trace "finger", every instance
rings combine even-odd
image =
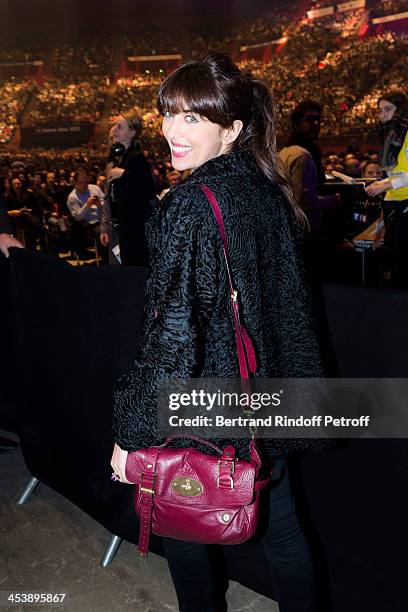
[[[120,476],[120,482],[124,484],[135,484],[131,482],[126,478],[126,475],[121,473]]]
[[[133,484],[126,478],[126,470],[125,466],[121,466],[120,468],[116,470],[116,473],[119,477],[121,483],[129,484]]]
[[[116,468],[113,472],[112,477],[112,480],[125,484],[132,484],[134,483],[130,482],[122,472]],[[115,477],[114,479],[113,477],[114,475]]]
[[[125,478],[123,479],[122,477],[120,481],[122,485],[123,484],[127,484],[130,485],[135,484],[130,482]]]

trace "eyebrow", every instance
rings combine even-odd
[[[170,107],[163,109],[163,112],[173,112],[177,114],[179,113],[188,114],[193,114],[198,116],[201,117],[200,113],[197,111],[190,109],[182,109],[184,108],[179,109],[177,108],[172,111]]]

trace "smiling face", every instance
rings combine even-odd
[[[235,140],[234,129],[228,130],[189,110],[184,110],[175,114],[165,111],[163,115],[162,129],[171,151],[173,167],[179,171],[194,170],[211,159],[229,151],[231,143]]]
[[[384,99],[380,99],[378,106],[378,111],[379,119],[381,123],[386,123],[392,119],[397,109],[396,105]]]

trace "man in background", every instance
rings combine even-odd
[[[317,190],[319,185],[325,183],[325,177],[320,149],[316,143],[320,133],[322,110],[320,105],[312,100],[306,100],[297,105],[291,116],[292,131],[289,137],[287,145],[280,152],[280,157],[289,178],[296,201],[304,211],[309,221],[311,232],[311,241],[319,240],[322,227],[324,210],[337,208],[340,202],[338,197],[334,195],[319,196]]]
[[[74,173],[74,188],[69,194],[67,200],[67,206],[74,220],[73,231],[73,242],[75,242],[75,248],[80,256],[87,257],[86,250],[86,245],[89,238],[97,238],[102,246],[102,260],[107,263],[107,247],[109,243],[109,238],[110,216],[109,205],[102,190],[96,185],[90,184],[87,172],[83,167]]]

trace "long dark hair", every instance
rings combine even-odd
[[[163,81],[158,93],[157,108],[161,113],[168,112],[175,114],[187,109],[226,129],[230,128],[235,120],[242,120],[243,128],[230,149],[250,150],[259,167],[269,180],[279,185],[289,201],[298,220],[304,224],[304,213],[296,203],[279,158],[276,145],[275,106],[271,92],[266,84],[248,74],[241,72],[228,55],[217,53],[212,53],[201,60],[191,61],[180,66]]]
[[[399,91],[389,91],[380,96],[377,101],[377,107],[382,100],[389,102],[396,106],[398,112],[402,107],[406,107],[408,101],[406,96],[403,92]]]
[[[405,94],[399,91],[391,91],[385,93],[378,98],[377,105],[383,100],[391,103],[396,106],[396,110],[391,120],[385,123],[379,122],[376,127],[381,143],[380,160],[380,165],[383,170],[390,170],[397,164],[399,153],[403,145],[408,129],[408,100]]]

